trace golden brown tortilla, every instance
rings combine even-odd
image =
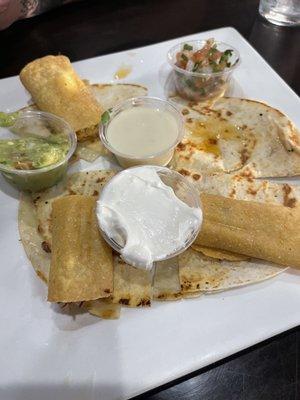
[[[67,121],[75,131],[87,129],[96,129],[95,126],[99,123],[102,110],[90,89],[79,77],[76,73],[67,57],[63,56],[52,56],[51,55],[32,61],[23,68],[20,74],[21,81],[25,87],[30,93],[35,103],[40,110],[49,112],[61,117]],[[90,137],[90,134],[85,135]]]
[[[60,198],[53,202],[52,209],[52,253],[49,279],[48,296],[48,300],[52,302],[72,302],[93,300],[110,296],[113,290],[113,267],[112,250],[106,243],[100,234],[96,219],[95,211],[96,199],[88,196],[74,195]]]
[[[196,245],[206,246],[242,254],[287,266],[300,267],[300,207],[291,208],[273,204],[258,203],[232,199],[203,193],[201,196],[201,201],[203,206],[204,218],[203,224],[200,232],[195,241]]]

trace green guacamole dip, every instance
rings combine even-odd
[[[64,135],[55,134],[45,138],[43,137],[28,137],[13,139],[4,139],[0,140],[0,163],[10,168],[24,170],[31,170],[43,168],[57,163],[63,160],[68,152],[69,148],[69,143],[68,138]]]
[[[45,112],[28,110],[23,112],[8,113],[0,112],[0,171],[7,181],[19,189],[24,191],[35,192],[48,188],[56,184],[63,179],[66,174],[69,158],[74,151],[76,146],[76,136],[69,125],[64,121],[54,115]]]

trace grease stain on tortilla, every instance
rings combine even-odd
[[[221,156],[221,150],[219,142],[220,140],[241,141],[246,144],[249,140],[249,133],[247,127],[241,127],[230,124],[226,119],[222,118],[219,111],[216,116],[212,116],[205,121],[197,120],[191,118],[187,118],[186,123],[187,130],[188,132],[187,143],[198,150],[213,154],[218,157]],[[246,163],[250,156],[246,148],[241,151],[241,160],[244,165]]]

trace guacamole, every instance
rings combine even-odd
[[[25,136],[27,137],[12,139],[4,139],[0,140],[0,164],[4,165],[9,168],[23,170],[35,170],[55,164],[63,160],[68,152],[70,146],[68,138],[66,135],[56,134],[47,137]]]
[[[19,114],[19,112],[15,112],[11,113],[0,112],[0,127],[9,127],[13,125],[15,121]]]

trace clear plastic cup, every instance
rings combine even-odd
[[[167,54],[167,59],[170,65],[173,69],[174,81],[175,87],[178,95],[190,101],[205,101],[211,99],[218,98],[223,96],[229,84],[233,72],[240,63],[240,56],[238,51],[230,45],[225,43],[216,41],[217,47],[218,50],[223,51],[229,49],[233,51],[230,59],[232,64],[231,66],[219,72],[196,72],[188,71],[176,65],[176,56],[178,52],[182,51],[184,44],[192,45],[194,51],[202,48],[206,44],[206,40],[195,40],[178,44],[171,48]]]
[[[59,133],[67,136],[69,144],[69,149],[65,157],[57,163],[36,169],[17,169],[0,163],[0,171],[7,181],[21,190],[33,192],[48,188],[54,185],[63,178],[66,173],[68,161],[76,149],[77,138],[75,133],[68,123],[61,118],[47,112],[35,111],[20,112],[12,127],[0,127],[0,139],[16,139],[29,136],[40,137],[45,137]]]
[[[105,123],[101,123],[99,129],[99,133],[101,141],[108,150],[113,153],[122,167],[126,168],[138,165],[151,165],[166,166],[172,159],[175,148],[182,138],[184,133],[184,125],[182,117],[180,113],[175,106],[173,106],[170,102],[157,98],[144,96],[146,97],[138,97],[129,99],[121,103],[112,109],[109,113],[109,120]],[[173,115],[177,123],[178,134],[175,141],[171,143],[169,147],[165,148],[158,152],[141,158],[119,152],[110,143],[107,136],[109,125],[115,117],[124,111],[133,107],[143,107],[154,108],[152,109],[167,111]],[[124,136],[127,133],[124,127]],[[142,133],[141,135],[141,141],[143,140]]]
[[[150,165],[142,167],[154,169],[165,184],[173,189],[177,197],[189,206],[197,209],[201,209],[200,201],[200,197],[194,185],[190,183],[187,179],[177,172],[164,167]],[[176,249],[173,253],[159,257],[153,261],[156,262],[166,260],[176,256],[185,251],[193,243],[197,236],[201,227],[201,222],[196,229],[194,229],[181,247]],[[122,243],[123,239],[120,235],[119,242],[118,242],[107,235],[107,233],[103,230],[102,230],[99,223],[99,228],[104,239],[117,253],[121,254],[123,248],[126,243]],[[104,192],[106,187],[109,185],[114,185],[115,176],[105,185],[100,195],[99,200],[101,204],[101,196]],[[129,170],[133,170],[140,167],[133,167]],[[117,176],[123,172],[121,171],[116,176]]]

